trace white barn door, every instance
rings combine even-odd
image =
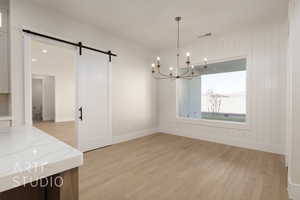
[[[112,144],[112,139],[110,110],[110,64],[108,60],[109,59],[107,55],[92,51],[83,49],[82,56],[78,55],[77,68],[78,68],[77,99],[77,132],[78,148],[83,152],[106,146]]]

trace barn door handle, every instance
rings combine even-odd
[[[81,106],[79,109],[80,114],[79,117],[79,118],[82,122],[83,119],[83,110]]]

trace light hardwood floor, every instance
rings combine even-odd
[[[34,122],[34,127],[38,128],[64,142],[70,145],[75,148],[77,147],[77,139],[75,130],[75,123],[74,121],[66,122],[61,122],[55,123],[52,121],[44,121],[40,122]]]
[[[84,155],[84,164],[80,169],[79,173],[80,185],[80,200],[177,200],[287,200],[287,175],[282,156],[274,154],[240,148],[214,143],[165,134],[157,134],[153,135],[89,152]]]

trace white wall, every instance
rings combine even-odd
[[[156,114],[156,81],[152,79],[149,67],[150,60],[148,56],[152,54],[144,48],[130,41],[118,38],[86,24],[82,24],[60,14],[46,8],[40,7],[27,1],[19,0],[10,0],[11,12],[11,51],[12,55],[11,62],[11,72],[12,79],[11,83],[12,95],[12,114],[14,118],[13,125],[19,125],[24,123],[24,106],[23,51],[23,39],[21,30],[22,26],[35,31],[78,42],[81,41],[85,44],[99,49],[110,50],[117,53],[119,57],[113,58],[112,77],[112,120],[113,136],[121,136],[133,134],[136,135],[143,133],[152,132],[157,125]]]
[[[55,122],[75,121],[76,86],[76,65],[75,58],[76,60],[75,52],[73,48],[67,48],[67,47],[44,43],[32,40],[32,48],[31,52],[33,58],[37,59],[37,61],[32,63],[32,74],[37,75],[46,76],[50,76],[54,77],[55,81],[55,109]],[[46,54],[41,52],[44,48],[48,51]]]
[[[7,0],[0,0],[0,6],[3,7],[8,8],[9,4],[9,1]]]
[[[216,36],[196,41],[183,49],[183,53],[187,51],[191,52],[192,58],[192,62],[200,64],[205,56],[210,60],[224,59],[239,56],[248,56],[248,83],[247,87],[249,94],[248,99],[247,114],[249,118],[249,124],[244,126],[235,124],[225,123],[213,123],[205,121],[193,121],[176,119],[176,82],[162,80],[158,82],[159,94],[159,127],[161,131],[174,134],[239,146],[284,154],[285,152],[285,115],[286,65],[287,19],[283,19],[282,22],[254,27],[249,27],[249,30],[244,30],[221,36]],[[175,52],[166,50],[160,53],[162,66],[175,65]]]
[[[299,135],[300,127],[300,104],[299,106],[300,98],[300,67],[300,59],[299,55],[300,49],[300,37],[299,39],[300,31],[300,2],[295,0],[290,0],[289,19],[289,32],[288,65],[288,72],[287,77],[288,77],[287,108],[287,141],[288,163],[289,194],[290,198],[296,200],[300,199],[300,133]]]
[[[44,93],[43,98],[43,120],[54,120],[58,119],[55,117],[56,112],[55,109],[55,78],[52,76],[47,76],[44,78],[43,85],[43,89]],[[73,112],[71,113],[74,113],[74,109]]]

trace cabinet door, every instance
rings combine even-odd
[[[0,33],[0,93],[9,93],[9,74],[8,57],[8,38],[7,33],[1,32]]]

